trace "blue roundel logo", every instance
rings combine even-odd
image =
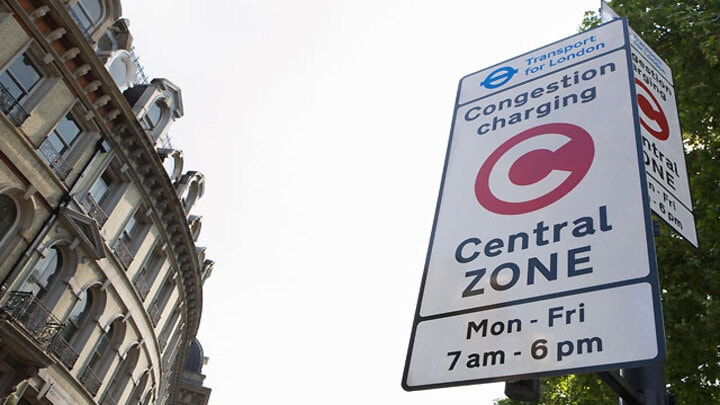
[[[509,66],[505,66],[497,69],[490,73],[479,85],[489,89],[494,89],[504,85],[511,80],[514,75],[518,73],[518,70],[513,68]]]

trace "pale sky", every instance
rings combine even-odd
[[[212,388],[211,404],[490,404],[502,395],[502,383],[405,392],[400,385],[431,230],[459,80],[464,76],[576,33],[585,11],[599,8],[598,0],[429,1],[425,0],[222,0],[203,4],[188,0],[123,0],[124,17],[129,19],[137,53],[149,78],[164,77],[181,87],[185,114],[170,131],[175,147],[185,152],[185,170],[201,171],[206,177],[206,193],[192,212],[204,217],[200,242],[217,265],[204,287],[204,304],[199,336],[209,362],[204,368],[206,386]]]

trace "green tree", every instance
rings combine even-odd
[[[686,145],[687,161],[700,249],[696,249],[662,223],[660,236],[655,239],[661,283],[667,346],[665,369],[668,388],[679,404],[720,404],[720,132],[716,121],[720,120],[720,0],[614,0],[610,4],[617,13],[628,19],[630,26],[672,67],[680,118]],[[562,376],[543,380],[540,404],[616,404],[616,396],[592,374]],[[585,29],[598,23],[597,13],[588,12],[581,28]],[[497,404],[510,405],[518,402],[503,400]]]

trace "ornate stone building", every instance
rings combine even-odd
[[[184,114],[180,89],[167,79],[147,80],[132,51],[132,39],[118,0],[0,0],[0,403],[43,404],[180,404],[188,383],[186,364],[197,365],[199,343],[195,341],[202,310],[202,287],[214,265],[205,256],[205,248],[197,245],[203,219],[189,212],[204,192],[204,175],[183,169],[183,153],[172,148],[168,135],[169,127]],[[210,390],[203,387],[200,368],[194,367],[193,389],[208,397]]]

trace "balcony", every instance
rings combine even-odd
[[[62,327],[64,326],[57,318],[36,299],[32,293],[26,292],[13,291],[9,293],[9,298],[0,311],[0,316],[13,321],[24,329],[35,341],[42,349],[47,350]]]
[[[94,397],[98,392],[102,383],[102,381],[96,375],[92,369],[88,367],[83,373],[80,377],[80,381],[83,385]]]
[[[108,217],[99,205],[90,194],[87,194],[83,202],[83,205],[87,211],[89,215],[97,221],[98,227],[102,228],[107,221]]]
[[[72,168],[65,160],[62,155],[58,152],[56,150],[52,144],[46,140],[46,141],[42,143],[39,149],[40,153],[48,164],[55,172],[59,176],[61,180],[65,180],[70,173]]]
[[[68,370],[72,370],[79,357],[79,355],[75,350],[65,339],[62,335],[58,335],[53,341],[50,346],[51,351],[62,363]]]
[[[128,268],[133,259],[133,256],[130,251],[126,244],[119,237],[114,244],[113,249],[116,256],[125,268],[126,269]]]
[[[118,401],[110,396],[107,396],[102,400],[101,405],[118,405]]]
[[[133,282],[134,285],[138,293],[141,297],[144,302],[150,290],[150,286],[147,282],[147,278],[144,273],[139,273]]]
[[[20,104],[5,86],[0,83],[0,109],[16,127],[20,127],[30,115],[24,110]]]
[[[157,326],[158,323],[162,314],[162,308],[157,302],[153,302],[150,308],[149,314],[150,314],[151,321],[153,325],[153,326]]]

